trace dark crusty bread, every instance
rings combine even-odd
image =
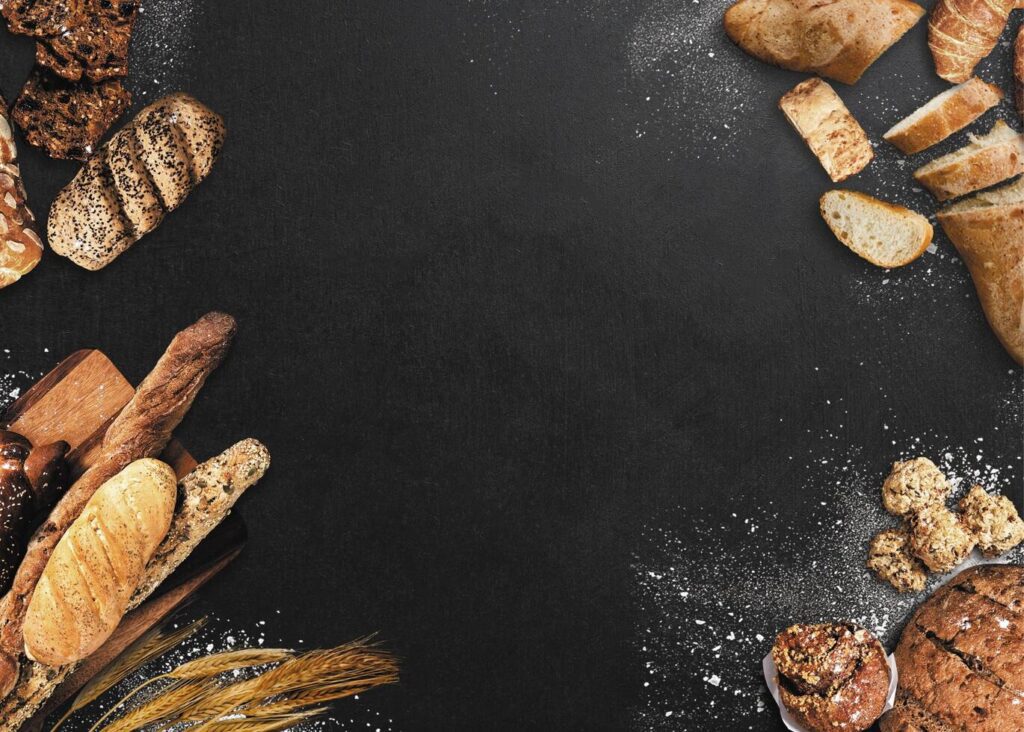
[[[76,23],[85,5],[85,0],[4,0],[0,5],[0,12],[7,21],[9,30],[13,33],[35,37],[56,36]]]
[[[116,119],[120,117],[129,106],[131,96],[118,79],[93,84],[88,82],[70,83],[37,68],[32,73],[14,105],[12,115],[30,144],[44,149],[52,158],[84,160],[90,156],[100,140]]]
[[[84,76],[95,82],[111,78],[126,77],[128,72],[128,55],[132,30],[139,8],[139,0],[85,0],[85,8],[68,26],[67,31],[40,40],[36,47],[36,63],[71,81],[78,81]]]
[[[884,732],[945,732],[949,730],[980,732],[1015,732],[1024,728],[1024,568],[1013,565],[986,565],[965,570],[920,607],[906,627],[895,653],[900,673],[896,707],[884,716],[879,728]]]
[[[209,375],[223,360],[237,328],[234,319],[222,313],[209,313],[177,335],[152,371],[140,385],[132,399],[110,425],[104,437],[99,458],[71,487],[32,537],[11,589],[0,601],[0,696],[7,696],[18,681],[25,613],[36,585],[54,548],[100,486],[135,460],[158,455],[169,442],[172,432],[182,419]]]
[[[54,201],[48,221],[48,237],[53,250],[87,269],[97,270],[106,266],[129,247],[160,224],[167,212],[179,207],[196,185],[208,175],[222,147],[226,132],[221,118],[194,99],[183,94],[173,94],[143,109],[134,121],[115,134],[104,147],[102,154],[89,161]]]
[[[831,623],[814,625],[794,625],[779,634],[772,649],[772,657],[779,674],[779,695],[788,712],[810,732],[860,732],[869,728],[883,712],[890,684],[890,672],[884,647],[869,631],[849,623]]]

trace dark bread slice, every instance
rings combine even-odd
[[[884,715],[879,725],[882,732],[959,732],[959,729],[952,726],[925,710],[916,699],[903,693],[898,693],[892,709]]]
[[[10,32],[17,34],[38,37],[55,36],[76,25],[83,11],[86,0],[6,0],[0,4],[0,12],[7,21]]]
[[[126,77],[128,72],[128,56],[133,26],[138,13],[139,0],[87,0],[85,9],[74,25],[70,25],[67,32],[56,34],[40,40],[36,48],[36,63],[71,81],[78,81],[84,76],[95,82],[111,78]]]
[[[170,114],[170,119],[182,134],[191,157],[193,177],[197,183],[208,176],[222,149],[226,135],[226,128],[222,117],[192,98],[182,93],[174,93],[164,98],[162,102]]]
[[[136,151],[140,160],[145,167],[154,183],[166,211],[172,211],[182,204],[195,185],[192,170],[192,159],[187,147],[184,135],[174,124],[170,113],[161,101],[142,110],[131,126],[137,142]]]
[[[21,128],[29,143],[45,150],[52,157],[64,159],[86,159],[115,120],[121,116],[130,104],[131,96],[118,79],[94,84],[88,82],[70,83],[37,68],[31,74],[13,108],[12,117]]]
[[[104,148],[105,163],[111,174],[114,185],[114,191],[127,219],[131,224],[134,235],[138,238],[150,232],[158,226],[164,218],[165,212],[156,189],[145,168],[137,157],[135,149],[135,136],[128,130],[122,130],[113,136]]]
[[[124,216],[114,191],[114,182],[105,162],[105,156],[97,155],[89,160],[73,181],[60,192],[52,204],[48,224],[48,239],[54,252],[67,257],[84,268],[95,271],[128,248],[135,240],[129,223]]]

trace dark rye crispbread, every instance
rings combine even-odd
[[[0,4],[0,12],[7,21],[10,32],[38,38],[58,35],[70,28],[78,19],[84,6],[84,0],[3,0]]]
[[[794,625],[779,634],[772,649],[772,657],[778,671],[780,697],[787,710],[809,732],[861,732],[869,728],[882,713],[887,698],[890,681],[890,672],[884,647],[870,632],[851,623],[831,623],[814,625]]]
[[[986,565],[965,570],[922,605],[905,628],[895,654],[900,673],[896,706],[881,720],[880,729],[884,732],[946,732],[950,730],[978,732],[1018,732],[1024,729],[1024,568],[1013,565]]]
[[[47,72],[35,69],[14,105],[12,115],[30,144],[44,149],[52,158],[85,160],[95,150],[100,140],[116,119],[122,115],[129,105],[131,96],[118,79],[93,84],[88,82],[71,83],[53,76]]]
[[[36,63],[41,66],[70,81],[78,81],[84,77],[94,82],[128,76],[128,56],[132,31],[139,7],[139,0],[86,0],[85,6],[80,14],[70,23],[66,32],[40,39],[36,48]]]

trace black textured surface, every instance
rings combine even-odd
[[[1,345],[13,354],[4,367],[40,373],[78,347],[100,347],[134,379],[142,378],[175,331],[211,308],[234,313],[241,325],[234,352],[203,393],[179,435],[201,459],[246,435],[264,439],[275,457],[272,472],[241,506],[251,536],[244,556],[204,594],[218,614],[244,624],[281,613],[288,637],[327,646],[376,630],[403,658],[402,686],[374,694],[398,729],[623,729],[632,721],[644,674],[636,648],[631,563],[642,527],[684,505],[715,517],[732,486],[757,486],[748,500],[800,501],[788,455],[810,435],[835,427],[825,399],[845,399],[844,433],[884,468],[893,450],[881,423],[896,414],[904,435],[938,431],[956,445],[985,434],[987,451],[1006,463],[1020,459],[1021,434],[991,429],[1018,373],[985,327],[967,277],[960,273],[941,291],[886,307],[858,299],[853,282],[882,275],[835,243],[818,216],[815,202],[828,183],[773,105],[801,77],[751,62],[722,43],[771,93],[753,100],[743,122],[758,130],[721,157],[687,148],[686,137],[633,135],[642,99],[626,58],[626,33],[643,4],[594,0],[588,12],[551,0],[504,2],[309,1],[295,8],[223,0],[206,4],[182,86],[226,117],[229,143],[212,176],[160,228],[106,270],[92,275],[51,254],[30,277],[0,293]],[[900,99],[900,73],[913,73],[918,89],[941,90],[930,74],[922,24],[857,86],[856,108],[875,140],[894,115],[873,97],[895,99],[905,114],[928,96]],[[77,169],[21,147],[30,203],[39,216]],[[0,37],[0,82],[11,99],[32,63],[28,41]]]

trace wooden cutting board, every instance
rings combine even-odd
[[[69,461],[73,476],[81,475],[97,458],[103,437],[109,425],[134,394],[134,387],[104,354],[96,350],[82,350],[71,355],[29,389],[0,416],[0,425],[25,436],[36,446],[63,440],[71,446]],[[244,524],[236,515],[230,515],[163,584],[153,598],[125,617],[113,636],[62,685],[44,708],[23,728],[24,732],[41,729],[46,717],[57,709],[136,640],[169,615],[197,590],[230,563],[240,552],[246,537]],[[160,458],[174,468],[180,479],[198,464],[181,444],[173,439]]]

